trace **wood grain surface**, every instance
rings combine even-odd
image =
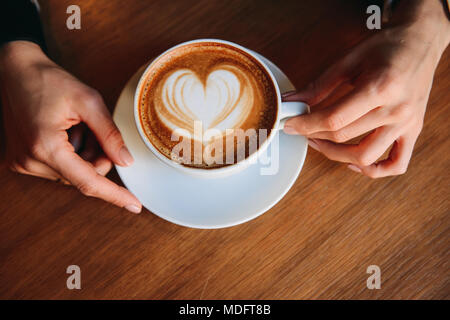
[[[449,181],[450,51],[446,50],[436,73],[423,131],[418,140],[408,172],[401,176],[372,180],[348,170],[345,165],[330,161],[310,148],[302,172],[291,190],[274,208],[251,222],[222,230],[195,230],[171,224],[146,211],[137,216],[99,200],[85,197],[71,187],[10,172],[1,160],[0,172],[0,299],[107,299],[111,298],[182,299],[450,299],[449,231],[450,225]],[[283,69],[297,87],[304,86],[346,51],[373,32],[365,27],[367,2],[330,0],[276,1],[241,0],[237,1],[185,0],[179,1],[54,0],[41,2],[43,24],[51,57],[86,83],[100,91],[111,109],[114,105],[123,86],[133,73],[150,58],[183,41],[199,38],[212,37],[233,41],[263,54]],[[82,290],[68,290],[66,268],[73,263],[81,267]],[[374,264],[381,267],[381,290],[366,289],[366,267]],[[81,6],[81,30],[68,30],[66,9],[71,3]],[[108,176],[120,183],[116,172]]]

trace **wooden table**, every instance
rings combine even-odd
[[[352,172],[343,165],[328,160],[314,150],[310,150],[302,172],[290,192],[271,210],[249,223],[221,230],[195,230],[171,224],[146,211],[136,216],[99,200],[85,197],[71,187],[10,172],[2,161],[0,168],[0,298],[100,299],[117,298],[174,299],[349,299],[450,298],[449,241],[450,216],[449,193],[450,140],[448,128],[450,91],[450,51],[447,49],[437,71],[422,134],[418,140],[408,172],[402,176],[373,180]],[[112,109],[123,86],[133,73],[151,57],[180,42],[196,38],[214,37],[236,42],[261,53],[279,65],[298,87],[305,85],[346,50],[372,33],[365,27],[367,2],[359,1],[283,1],[282,6],[275,1],[222,1],[199,0],[167,1],[53,0],[41,2],[45,31],[51,56],[60,64],[88,84],[98,89]],[[66,7],[77,3],[81,8],[81,30],[67,30],[66,25]],[[66,267],[73,264],[80,266],[82,290],[66,289]],[[366,268],[373,264],[381,267],[381,290],[366,289]],[[114,171],[109,177],[120,182]]]

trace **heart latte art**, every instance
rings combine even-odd
[[[181,155],[182,163],[189,166],[204,168],[215,168],[230,164],[225,161],[226,153],[241,151],[247,156],[251,153],[248,137],[241,141],[234,137],[232,148],[226,147],[226,137],[238,129],[246,130],[253,129],[257,132],[261,129],[272,130],[276,118],[277,108],[276,92],[269,75],[261,65],[253,57],[231,46],[211,42],[184,45],[175,49],[158,58],[146,72],[145,84],[141,91],[139,99],[140,103],[139,110],[141,123],[145,133],[152,144],[165,156],[173,159],[173,150],[180,141],[188,142],[193,152],[189,155]],[[211,143],[224,142],[213,153],[224,160],[217,163],[208,163],[195,161],[194,154],[195,145],[199,143],[202,153]],[[201,137],[211,129],[215,129],[213,138],[198,138],[199,129]],[[260,145],[264,141],[258,141]]]
[[[253,106],[254,100],[253,90],[249,79],[236,66],[224,65],[218,67],[209,74],[203,83],[196,73],[188,69],[178,70],[169,75],[158,92],[161,96],[156,102],[154,106],[157,114],[165,125],[171,129],[184,128],[194,135],[194,121],[200,121],[204,130],[212,128],[219,129],[224,135],[226,129],[233,129],[240,128],[247,118]]]

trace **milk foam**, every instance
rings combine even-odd
[[[156,112],[163,123],[173,131],[180,127],[194,134],[194,121],[202,121],[203,130],[217,129],[224,134],[226,129],[238,129],[247,118],[253,106],[254,100],[254,90],[248,77],[239,69],[234,66],[225,64],[218,66],[208,74],[207,78],[203,82],[193,70],[183,68],[173,71],[165,80],[160,91],[161,97],[155,105]]]

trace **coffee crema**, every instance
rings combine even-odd
[[[161,154],[186,166],[201,168],[218,168],[235,163],[249,156],[263,143],[275,124],[278,106],[276,90],[270,76],[261,64],[246,52],[227,44],[215,42],[201,42],[183,45],[168,52],[154,61],[144,76],[143,83],[139,96],[139,117],[144,133],[152,144]],[[179,151],[180,142],[190,147]],[[202,134],[213,132],[207,138]],[[258,133],[266,130],[266,136]]]

